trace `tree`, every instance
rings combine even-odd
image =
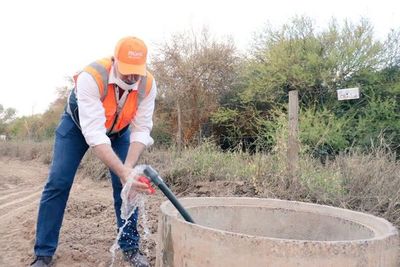
[[[7,127],[10,122],[15,119],[16,113],[16,109],[12,108],[9,108],[5,109],[1,103],[0,106],[0,134],[8,134],[7,131]]]
[[[376,69],[379,65],[379,54],[381,50],[381,44],[373,39],[373,27],[367,20],[363,19],[355,25],[346,21],[342,27],[333,19],[327,30],[316,33],[312,20],[306,17],[295,17],[287,24],[277,31],[268,26],[259,36],[254,45],[244,79],[249,83],[242,94],[243,101],[251,101],[273,103],[278,102],[287,102],[287,90],[299,90],[301,102],[307,104],[326,104],[327,100],[332,100],[336,93],[336,89],[359,72],[365,69]]]
[[[176,130],[176,141],[179,148],[183,142],[187,144],[194,140],[202,125],[209,119],[211,113],[218,108],[218,101],[223,93],[228,90],[236,78],[235,74],[235,70],[238,60],[236,54],[236,50],[231,40],[217,42],[211,38],[208,30],[204,29],[199,34],[186,32],[174,34],[170,40],[160,45],[158,50],[152,60],[151,66],[158,84],[159,95],[158,99],[164,103],[165,110],[160,112],[172,114],[171,118],[163,117],[172,121],[171,126]],[[156,113],[156,116],[163,116],[161,115]]]
[[[382,54],[382,62],[383,68],[392,69],[390,68],[400,67],[400,29],[396,29],[398,30],[391,30],[391,31],[388,35],[383,45]]]

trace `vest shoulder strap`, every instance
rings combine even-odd
[[[96,82],[98,86],[102,102],[104,100],[107,94],[108,90],[108,86],[109,72],[111,68],[112,62],[113,61],[109,58],[106,58],[95,61],[86,67],[82,70],[88,73],[93,77]]]
[[[152,87],[153,81],[153,77],[151,73],[147,71],[147,73],[146,77],[143,78],[139,85],[138,90],[138,103],[139,105],[148,94],[149,94]]]

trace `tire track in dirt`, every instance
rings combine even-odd
[[[1,222],[5,219],[12,217],[15,218],[15,216],[24,211],[32,207],[34,206],[32,205],[37,205],[41,192],[39,189],[36,190],[27,194],[27,192],[22,192],[18,194],[12,194],[12,196],[8,196],[7,201],[3,204],[0,205],[0,222]]]
[[[48,166],[37,161],[23,161],[10,158],[0,157],[0,252],[0,266],[27,266],[32,262],[33,256],[33,248],[35,236],[35,230],[38,207],[42,190],[48,175]]]
[[[20,187],[19,187],[8,190],[0,191],[0,208],[1,210],[2,205],[11,201],[19,198],[25,196],[34,192],[37,192],[40,188],[41,187],[33,188],[32,190],[32,188],[25,190]]]
[[[0,176],[2,190],[0,190],[0,219],[1,231],[6,226],[13,227],[17,226],[9,223],[15,221],[17,217],[26,212],[33,211],[32,215],[37,208],[37,206],[44,183],[43,183],[47,176],[48,170],[47,166],[34,161],[23,161],[7,158],[0,158],[0,167],[1,171]]]
[[[0,195],[2,196],[18,192],[22,189],[17,186],[12,186],[14,187],[7,187],[7,189],[1,189],[0,191]],[[2,199],[5,197],[0,197],[0,199]],[[9,185],[4,185],[7,186]],[[0,178],[2,178],[1,176]]]

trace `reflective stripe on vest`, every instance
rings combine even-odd
[[[104,106],[104,101],[108,94],[108,89],[110,85],[108,84],[109,74],[112,65],[112,61],[109,57],[105,59],[102,59],[92,63],[84,68],[83,72],[86,72],[92,76],[96,83],[99,89],[100,96]],[[152,87],[153,77],[148,71],[146,76],[142,78],[139,84],[137,92],[137,97],[135,111],[136,112],[137,107],[149,93]],[[65,111],[70,114],[73,120],[79,128],[80,126],[79,121],[79,117],[77,101],[76,92],[76,86],[71,91]],[[115,115],[113,126],[117,121],[118,117]],[[79,73],[74,76],[75,84],[76,85],[76,81]],[[107,129],[107,133],[111,134],[116,132],[115,131],[108,133],[112,129]],[[117,132],[123,129],[117,129],[116,133]],[[110,121],[106,120],[106,124]]]
[[[110,69],[108,69],[104,66],[97,62],[93,62],[87,67],[83,70],[85,71],[92,75],[98,85],[100,91],[101,101],[103,101],[107,94],[108,90],[108,83],[109,73]],[[101,79],[101,83],[99,83],[92,73],[93,72],[88,69],[91,68],[95,70],[100,75]]]

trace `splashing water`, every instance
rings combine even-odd
[[[137,208],[141,219],[144,234],[143,235],[143,240],[148,240],[150,233],[149,226],[148,228],[147,213],[145,208],[145,204],[147,199],[147,195],[143,193],[131,190],[132,184],[135,178],[142,175],[146,165],[138,165],[132,170],[131,174],[123,188],[121,192],[122,205],[121,206],[121,217],[125,222],[123,226],[119,228],[118,234],[113,244],[110,249],[112,256],[112,260],[110,266],[111,267],[113,266],[115,259],[116,252],[120,247],[118,241],[120,238],[126,225],[129,223],[128,218],[130,218]],[[148,255],[149,253],[148,247],[145,247],[144,253]]]

